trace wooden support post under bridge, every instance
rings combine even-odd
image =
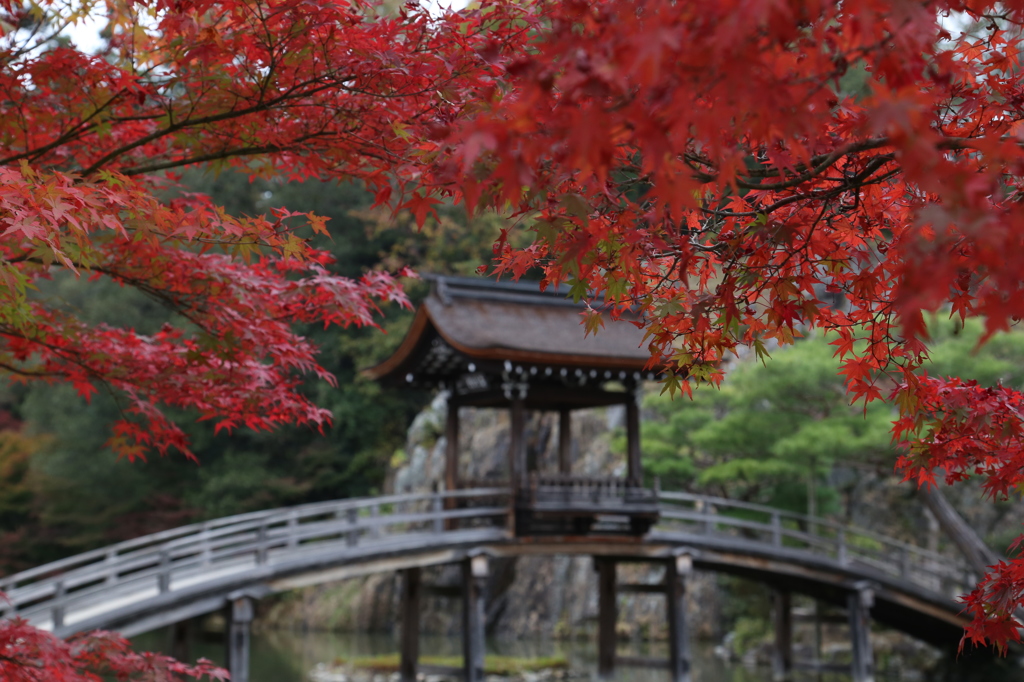
[[[168,649],[170,656],[179,661],[188,661],[193,659],[195,627],[196,623],[194,619],[188,619],[175,622],[169,629],[169,645]]]
[[[671,682],[691,682],[691,655],[689,630],[686,615],[686,579],[692,571],[692,557],[688,554],[680,554],[668,562],[665,576],[668,626],[669,634],[669,665]]]
[[[780,682],[791,679],[793,665],[792,646],[792,600],[790,592],[776,589],[772,591],[773,603],[774,646],[772,656],[772,678],[774,682]]]
[[[421,569],[417,567],[402,570],[403,579],[402,608],[400,675],[401,682],[416,682],[419,653],[421,574]]]
[[[671,557],[666,563],[665,577],[663,584],[617,584],[617,558],[594,556],[595,569],[598,573],[598,676],[607,679],[613,675],[618,660],[627,665],[651,665],[668,668],[671,682],[691,682],[691,654],[689,630],[686,618],[686,581],[692,570],[692,556],[684,552]],[[631,658],[619,659],[616,655],[617,595],[619,591],[652,594],[664,594],[666,598],[666,612],[669,634],[669,661]]]
[[[870,611],[874,601],[874,593],[869,582],[858,582],[848,594],[847,599],[848,616],[852,649],[851,675],[853,682],[874,682],[874,668],[873,653],[870,640]]]
[[[595,567],[598,573],[598,673],[600,678],[608,678],[613,674],[615,665],[616,641],[617,600],[616,589],[616,562],[612,559],[601,557],[594,557]]]
[[[478,554],[463,561],[463,630],[464,682],[482,682],[484,675],[485,615],[485,591],[489,570],[489,563],[487,554]]]
[[[251,627],[254,614],[253,598],[242,595],[230,599],[227,609],[227,660],[232,682],[248,682],[251,644]]]

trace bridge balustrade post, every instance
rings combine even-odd
[[[419,650],[419,633],[421,578],[421,569],[417,567],[402,570],[403,578],[401,641],[400,678],[401,682],[416,682]]]
[[[904,545],[900,547],[900,577],[907,580],[910,579],[911,570],[910,553],[907,547]]]
[[[201,566],[208,566],[212,561],[212,551],[209,542],[209,534],[210,536],[209,528],[204,527],[199,535],[199,539],[202,544],[201,555]]]
[[[53,624],[53,630],[55,631],[64,626],[66,586],[62,580],[59,580],[55,583],[54,604],[51,611],[51,617]]]
[[[380,515],[380,508],[379,504],[375,503],[370,506],[371,527],[370,532],[371,538],[376,539],[381,536],[380,526],[378,522]]]
[[[782,547],[782,534],[781,517],[778,512],[772,512],[771,516],[772,538],[772,543],[774,547]]]
[[[287,535],[287,547],[291,549],[298,547],[298,520],[296,511],[291,511],[288,516],[286,521]]]
[[[257,533],[257,540],[256,561],[257,565],[263,565],[267,563],[268,554],[269,550],[268,545],[268,525],[266,521],[262,521]]]
[[[169,550],[163,548],[160,552],[159,572],[157,576],[157,581],[158,589],[161,594],[169,591],[170,587],[170,577],[171,559]]]
[[[249,666],[251,642],[251,625],[254,613],[252,597],[240,596],[231,600],[228,608],[227,659],[232,682],[249,682]]]
[[[687,622],[686,599],[686,579],[692,571],[692,558],[687,554],[680,554],[669,561],[666,570],[666,585],[667,615],[669,634],[669,668],[672,682],[690,682],[691,657],[689,628]]]
[[[14,581],[0,581],[0,592],[7,595],[9,601],[0,601],[0,618],[11,618],[17,614],[17,606],[10,594],[16,585]]]
[[[481,682],[484,678],[485,592],[487,579],[489,572],[488,558],[486,554],[478,554],[463,561],[463,630],[464,682]]]
[[[116,567],[117,557],[117,549],[111,549],[106,552],[105,561],[108,567],[106,576],[104,581],[107,586],[112,585],[116,583],[118,579],[118,575]]]
[[[442,533],[445,528],[445,519],[443,518],[444,502],[438,488],[437,481],[433,486],[433,494],[431,500],[431,512],[433,516],[432,527],[434,533]]]
[[[703,510],[705,515],[704,528],[705,535],[713,535],[715,528],[715,523],[713,517],[715,513],[715,509],[713,505],[705,501],[703,504]]]
[[[837,560],[842,565],[847,565],[848,560],[845,529],[841,528],[837,530]]]
[[[869,584],[865,582],[858,582],[847,596],[847,605],[852,651],[851,674],[853,682],[874,682],[874,667],[873,654],[870,638],[870,609],[873,605],[874,599],[874,593]]]
[[[358,539],[358,530],[356,527],[358,520],[358,508],[352,507],[347,510],[347,519],[350,529],[345,533],[347,546],[352,547],[356,546]]]
[[[594,557],[595,567],[598,572],[598,674],[600,678],[608,678],[613,674],[615,665],[617,608],[616,599],[616,565],[614,560],[603,557]]]

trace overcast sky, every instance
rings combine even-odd
[[[70,28],[65,32],[82,52],[95,53],[103,47],[104,43],[99,34],[106,22],[103,15],[91,17]],[[422,6],[426,7],[434,14],[439,14],[442,6],[460,9],[469,4],[469,0],[420,0]]]

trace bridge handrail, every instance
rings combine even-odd
[[[286,557],[294,550],[315,553],[358,546],[363,538],[397,541],[424,530],[440,534],[454,528],[457,520],[474,518],[507,520],[512,500],[510,489],[497,487],[409,493],[318,502],[297,506],[240,514],[154,533],[0,578],[0,591],[7,592],[10,605],[0,604],[0,615],[18,611],[37,615],[50,613],[54,627],[61,627],[68,604],[85,609],[102,601],[102,593],[113,585],[136,585],[166,593],[173,583],[199,574],[205,567],[260,566],[272,555]],[[710,537],[738,534],[768,548],[786,548],[829,556],[845,566],[857,565],[941,592],[970,585],[969,572],[956,562],[933,551],[862,528],[752,503],[693,493],[657,491],[663,527],[676,523],[697,524],[696,532]],[[446,500],[476,500],[476,506],[445,504]],[[755,513],[764,519],[730,515],[736,511]],[[872,546],[858,546],[856,538],[865,538]]]
[[[858,560],[908,579],[912,570],[937,577],[959,580],[967,584],[973,582],[971,569],[967,563],[915,545],[850,524],[843,524],[827,518],[815,517],[748,502],[692,493],[659,491],[659,501],[671,503],[689,503],[694,505],[693,509],[663,508],[662,516],[669,520],[713,523],[731,527],[773,533],[773,544],[781,545],[782,538],[791,538],[808,544],[835,549],[840,562]],[[862,537],[898,553],[906,553],[906,558],[898,567],[886,562],[884,553],[849,542],[851,538]],[[766,515],[771,519],[770,523],[732,517],[718,512],[724,509],[742,510]],[[792,521],[816,532],[802,531],[786,527],[782,521]],[[820,534],[821,529],[833,530],[834,536]],[[911,556],[917,557],[919,561],[910,561]]]
[[[155,579],[161,593],[170,589],[171,574],[186,569],[217,565],[233,559],[257,556],[257,565],[264,563],[272,549],[292,546],[293,536],[282,534],[275,537],[246,532],[238,542],[220,551],[184,551],[179,554],[169,551],[143,557],[136,557],[130,567],[136,570],[119,580],[118,584],[151,583]],[[11,595],[14,607],[28,604],[30,609],[65,607],[70,600],[80,600],[103,592],[109,586],[102,580],[107,576],[94,574],[79,576],[78,582],[65,575],[58,583],[45,584],[26,595],[22,587]],[[339,521],[325,525],[331,526],[310,537],[335,536],[340,527],[347,531],[371,529],[375,526],[394,525],[410,519],[417,521],[443,519],[504,516],[507,512],[507,506],[494,506],[444,510],[433,510],[424,513],[361,518],[355,527]],[[54,596],[53,603],[40,604],[39,599]],[[314,543],[305,547],[315,551],[319,546]]]
[[[461,499],[474,496],[505,495],[509,491],[501,488],[422,492],[315,502],[289,507],[249,512],[191,524],[142,536],[52,562],[0,578],[0,592],[9,592],[25,581],[58,573],[68,578],[76,568],[91,568],[100,562],[109,563],[112,557],[119,559],[133,558],[158,552],[176,542],[201,542],[219,535],[230,535],[246,528],[253,529],[279,522],[287,523],[289,518],[302,519],[329,513],[365,510],[400,503],[410,504],[435,499]]]

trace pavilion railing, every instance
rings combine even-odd
[[[606,476],[584,476],[568,474],[542,474],[532,471],[527,489],[521,492],[519,503],[538,507],[582,505],[604,509],[611,514],[625,507],[642,505],[651,508],[657,506],[657,496],[655,490],[644,488],[637,481],[622,477]]]

